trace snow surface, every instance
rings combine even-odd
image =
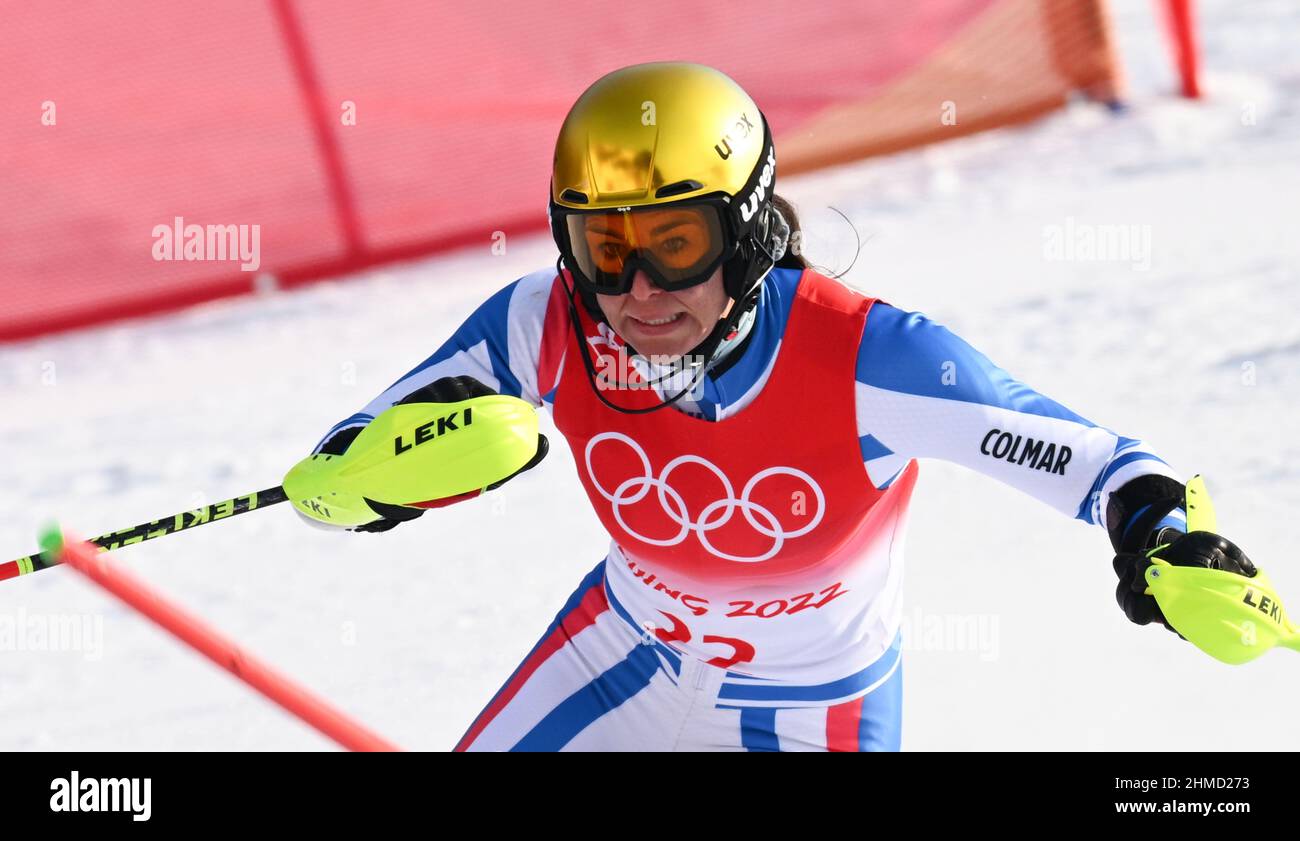
[[[783,181],[781,190],[802,208],[811,258],[835,271],[851,263],[856,237],[832,207],[844,213],[867,243],[846,277],[859,288],[943,322],[1013,374],[1095,422],[1148,442],[1184,475],[1206,474],[1223,531],[1261,564],[1300,612],[1300,563],[1280,526],[1300,504],[1300,235],[1300,11],[1293,2],[1201,2],[1208,101],[1177,101],[1167,51],[1148,2],[1114,3],[1133,107],[1119,115],[1082,103],[1039,123]],[[482,247],[291,293],[216,303],[176,314],[0,348],[0,546],[5,560],[34,550],[37,527],[54,518],[88,536],[275,484],[331,424],[353,412],[436,346],[481,299],[516,277],[553,262],[553,245],[540,238],[511,242],[504,256]],[[286,505],[119,551],[118,560],[243,643],[407,749],[449,749],[603,553],[606,539],[585,502],[566,447],[555,446],[547,463],[494,494],[381,535],[327,534],[304,527]],[[1070,520],[995,481],[945,463],[925,461],[912,511],[906,593],[904,749],[1240,749],[1243,729],[1255,747],[1300,749],[1300,720],[1294,715],[1295,655],[1279,650],[1243,667],[1222,666],[1162,629],[1132,627],[1114,604],[1110,546],[1101,528]],[[90,621],[92,651],[0,650],[0,749],[331,749],[330,743],[64,569],[0,583],[0,625],[73,614]],[[1121,261],[1045,260],[1047,230],[1065,225],[1137,225],[1152,236],[1149,269]],[[964,627],[976,635],[944,639],[944,630]]]

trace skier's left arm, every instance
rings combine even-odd
[[[1121,581],[1117,598],[1129,619],[1139,624],[1164,620],[1153,597],[1143,593],[1146,552],[1169,543],[1159,556],[1169,561],[1240,571],[1255,569],[1235,545],[1216,535],[1186,536],[1185,480],[1140,439],[1124,436],[1092,422],[1019,381],[951,331],[918,312],[906,312],[880,300],[870,309],[857,364],[857,421],[863,458],[870,480],[878,487],[887,486],[912,457],[933,457],[963,465],[1023,491],[1068,516],[1105,528],[1116,554],[1114,564]]]

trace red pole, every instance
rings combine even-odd
[[[310,121],[324,168],[332,201],[350,255],[355,258],[364,253],[365,247],[354,199],[334,132],[331,112],[326,108],[323,92],[312,62],[312,56],[291,0],[271,0],[270,5],[279,25]],[[333,112],[333,119],[337,119],[337,112]]]
[[[1188,98],[1200,98],[1201,94],[1200,84],[1199,49],[1196,34],[1196,23],[1193,5],[1193,0],[1164,0],[1167,8],[1168,17],[1181,84],[1181,94]]]
[[[70,537],[64,539],[61,550],[57,547],[58,531],[46,535],[42,542],[45,549],[60,554],[62,563],[72,567],[200,653],[346,749],[356,751],[395,751],[399,749],[267,665],[249,655],[194,615],[188,613],[110,561],[109,554],[90,544]]]

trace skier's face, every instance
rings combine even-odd
[[[731,301],[724,289],[721,266],[706,282],[678,291],[667,291],[660,288],[641,270],[636,271],[631,291],[622,295],[596,295],[599,305],[613,330],[643,355],[678,357],[687,353],[706,338],[729,309]]]

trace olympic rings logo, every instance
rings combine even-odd
[[[695,533],[702,547],[712,555],[724,560],[745,563],[766,561],[778,554],[786,541],[808,534],[821,522],[825,511],[825,498],[822,489],[808,473],[795,468],[780,466],[763,469],[748,480],[737,498],[729,477],[713,463],[697,455],[682,455],[673,459],[655,477],[647,454],[635,440],[619,432],[606,432],[593,437],[585,447],[585,465],[593,486],[602,497],[611,503],[615,520],[626,533],[649,545],[666,547],[681,544],[691,532]],[[787,532],[772,511],[751,499],[755,487],[765,479],[778,475],[792,476],[804,482],[813,493],[817,504],[816,514],[805,526]],[[698,464],[713,473],[724,487],[725,497],[710,503],[691,519],[684,497],[668,483],[673,471],[684,464]],[[626,479],[611,492],[601,485],[592,466],[592,454],[597,445],[609,441],[621,442],[632,450],[641,463],[642,475]],[[773,545],[761,555],[750,557],[734,555],[718,549],[710,541],[709,533],[727,524],[738,510],[757,533],[773,539]],[[623,508],[643,500],[653,487],[664,514],[680,528],[676,534],[666,539],[653,538],[638,533],[624,521]]]

